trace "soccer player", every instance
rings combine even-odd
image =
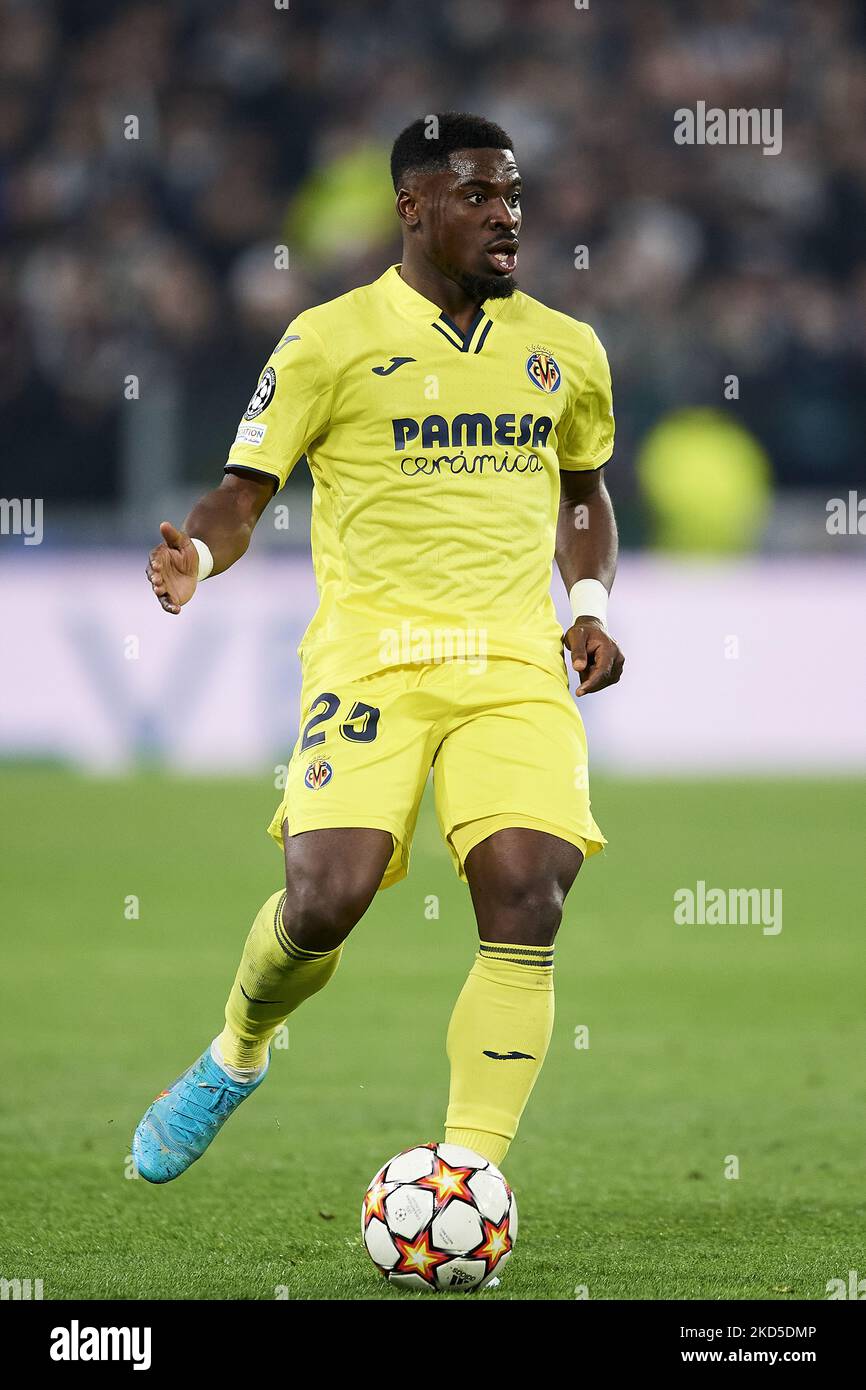
[[[320,603],[299,647],[303,676],[300,725],[283,799],[269,829],[285,851],[285,887],[263,904],[249,932],[225,1011],[225,1027],[192,1066],[151,1104],[135,1132],[133,1152],[140,1175],[156,1183],[172,1180],[202,1155],[226,1119],[265,1080],[272,1036],[290,1014],[332,979],[346,939],[379,891],[405,876],[419,803],[432,766],[438,820],[457,874],[468,883],[478,927],[479,951],[454,1008],[446,1039],[452,1074],[445,1137],[501,1165],[545,1057],[552,1029],[554,940],[565,900],[583,861],[605,843],[590,811],[584,728],[570,691],[564,643],[584,696],[617,682],[625,659],[604,624],[617,551],[616,527],[603,476],[614,435],[609,366],[593,328],[538,303],[515,287],[522,186],[510,139],[500,127],[476,116],[448,113],[412,123],[394,142],[391,166],[403,238],[403,259],[374,282],[298,315],[274,349],[237,431],[221,485],[198,501],[180,531],[165,521],[146,572],[163,610],[176,616],[206,578],[223,572],[243,556],[262,511],[305,453],[313,476],[312,549]],[[573,624],[562,634],[549,592],[554,555],[571,600]]]

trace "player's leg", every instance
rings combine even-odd
[[[444,739],[435,768],[437,813],[458,872],[469,884],[480,936],[478,952],[447,1032],[452,1084],[445,1129],[448,1140],[477,1150],[497,1164],[504,1158],[545,1057],[553,1021],[553,944],[566,896],[586,856],[599,850],[605,842],[590,812],[584,729],[565,679],[519,662],[490,660],[482,675],[462,683],[454,728]]]
[[[465,868],[478,924],[480,948],[454,1009],[446,1042],[451,1065],[451,1085],[446,1124],[446,1140],[479,1151],[495,1163],[501,1163],[515,1134],[519,1121],[546,1057],[554,1019],[553,944],[561,919],[564,900],[583,862],[580,848],[545,832],[513,827],[497,830],[467,853]]]
[[[274,894],[261,908],[249,933],[225,1011],[226,1027],[214,1043],[214,1054],[231,1075],[248,1082],[266,1065],[270,1040],[288,1016],[329,982],[339,963],[343,942],[368,908],[380,886],[393,852],[393,837],[383,830],[367,828],[325,828],[289,836],[286,821],[282,822],[286,872],[286,891]]]
[[[432,756],[436,706],[424,690],[423,672],[397,669],[326,687],[314,673],[305,679],[300,733],[288,771],[284,798],[269,830],[275,838],[281,835],[285,855],[286,889],[265,903],[251,929],[226,1008],[226,1027],[215,1043],[217,1057],[246,1080],[266,1063],[270,1038],[291,1011],[326,984],[336,970],[344,939],[366,910],[377,890],[404,876],[417,809]]]
[[[585,856],[579,847],[551,834],[518,826],[496,830],[476,844],[467,854],[465,870],[475,913],[481,946],[496,945],[512,951],[522,945],[530,945],[544,950],[551,949],[561,921],[564,901],[577,876]]]
[[[344,939],[364,914],[379,887],[394,847],[391,835],[375,828],[328,828],[286,837],[286,890],[271,897],[258,914],[249,933],[226,1009],[226,1027],[194,1064],[152,1103],[136,1129],[132,1151],[138,1172],[153,1183],[164,1183],[180,1175],[205,1152],[227,1119],[263,1082],[268,1067],[270,1038],[290,1014],[326,984],[336,970]]]
[[[285,851],[286,889],[267,900],[252,924],[226,1008],[226,1027],[188,1071],[156,1099],[137,1128],[132,1151],[141,1174],[156,1183],[173,1179],[203,1153],[228,1116],[265,1079],[271,1037],[288,1015],[325,986],[336,970],[344,939],[363,915],[377,891],[405,875],[414,820],[437,737],[431,721],[434,710],[423,697],[417,672],[388,671],[334,688],[311,676],[305,681],[300,735],[290,764],[284,798],[269,828]]]

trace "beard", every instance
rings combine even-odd
[[[475,274],[449,265],[446,269],[446,274],[459,285],[468,297],[480,303],[488,299],[510,298],[518,287],[512,274],[504,276],[493,274],[487,275]]]

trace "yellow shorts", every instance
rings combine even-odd
[[[538,667],[508,658],[488,658],[482,671],[464,661],[398,666],[352,681],[323,682],[312,669],[305,672],[301,703],[301,727],[289,767],[285,794],[268,830],[279,843],[285,818],[291,835],[328,827],[370,827],[391,832],[395,847],[380,887],[387,887],[406,876],[412,837],[426,780],[432,767],[438,821],[458,875],[465,880],[464,862],[471,848],[499,828],[526,827],[541,830],[577,845],[586,856],[599,851],[606,842],[590,812],[585,731],[563,668],[562,679]]]

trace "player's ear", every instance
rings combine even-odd
[[[397,191],[396,202],[396,210],[402,222],[409,227],[415,227],[419,220],[419,211],[417,201],[414,193],[406,188],[402,188]]]

